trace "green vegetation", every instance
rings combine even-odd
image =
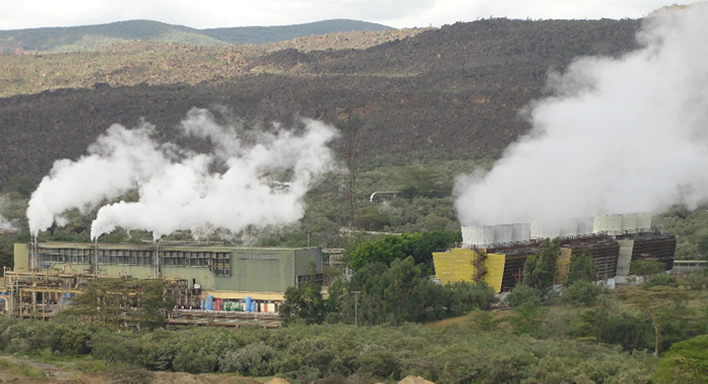
[[[382,264],[371,264],[364,268],[370,277],[354,275],[350,286],[334,291],[341,293],[358,286],[359,327],[353,327],[352,294],[330,298],[340,312],[328,312],[323,324],[305,324],[294,320],[286,327],[273,330],[246,327],[237,329],[198,327],[129,331],[97,323],[67,323],[61,317],[51,322],[0,318],[0,352],[26,355],[38,359],[79,359],[84,370],[110,372],[118,377],[121,372],[132,372],[149,379],[151,370],[181,371],[193,373],[221,372],[250,376],[279,376],[301,383],[324,379],[337,383],[354,381],[364,383],[399,380],[408,375],[419,375],[440,384],[455,383],[535,382],[544,383],[582,382],[623,383],[701,383],[706,377],[705,332],[708,327],[707,292],[665,286],[660,289],[638,287],[603,293],[601,300],[588,308],[558,303],[549,307],[526,303],[508,311],[474,310],[472,305],[460,310],[469,315],[424,326],[407,322],[425,320],[404,317],[396,322],[397,313],[402,315],[420,299],[421,286],[409,283],[418,279],[412,259],[394,261],[389,269]],[[398,302],[394,293],[366,300],[377,288],[375,284],[397,277],[412,276],[383,288],[383,293],[398,287],[411,299]],[[469,292],[475,286],[458,285],[439,288],[468,292],[458,297],[477,297]],[[384,313],[382,325],[372,325],[375,313]],[[658,358],[649,352],[659,345]],[[417,312],[429,311],[418,307]]]
[[[417,265],[422,264],[426,275],[434,275],[434,269],[432,257],[432,252],[443,251],[447,249],[455,243],[461,242],[461,235],[459,230],[454,232],[442,232],[442,231],[395,235],[388,235],[375,240],[362,243],[352,250],[349,254],[349,265],[356,270],[370,263],[380,262],[389,265],[396,259],[403,259],[411,255]]]
[[[423,278],[421,265],[416,265],[414,258],[410,256],[404,259],[396,258],[389,266],[379,261],[368,263],[358,270],[350,279],[339,278],[330,285],[328,290],[329,298],[326,302],[322,300],[321,290],[314,277],[303,287],[290,287],[285,294],[286,302],[279,308],[284,325],[300,322],[308,324],[315,324],[325,322],[370,325],[388,324],[400,325],[406,322],[428,322],[463,315],[474,309],[489,309],[496,299],[492,290],[484,284],[473,284],[461,282],[451,285],[441,286],[428,279]]]
[[[546,300],[551,293],[554,281],[557,276],[557,272],[556,261],[560,255],[561,251],[561,239],[557,238],[553,240],[545,239],[539,247],[537,255],[533,255],[527,258],[524,266],[523,275],[523,284],[539,291],[543,299]]]
[[[69,321],[81,323],[96,323],[115,328],[130,327],[153,329],[166,326],[167,315],[174,305],[174,300],[168,295],[166,283],[162,280],[127,279],[101,279],[90,282],[84,290],[73,299],[70,308],[61,312],[59,316]]]
[[[654,225],[667,233],[671,233],[677,235],[677,250],[676,255],[677,259],[688,260],[704,260],[708,258],[708,205],[704,204],[698,206],[692,210],[688,209],[685,205],[676,205],[671,207],[665,212],[660,215],[654,217]]]
[[[692,384],[705,383],[708,379],[708,335],[701,335],[685,341],[674,344],[659,364],[657,384],[679,383]]]
[[[502,329],[480,331],[471,317],[453,326],[429,328],[418,325],[355,327],[351,325],[295,325],[275,330],[248,328],[233,330],[206,328],[191,328],[135,333],[118,332],[81,325],[74,326],[74,331],[88,333],[90,350],[85,355],[107,362],[107,370],[147,373],[138,369],[181,371],[194,373],[217,372],[256,376],[280,376],[301,383],[327,378],[333,382],[343,382],[347,377],[362,383],[399,380],[408,375],[419,375],[439,384],[458,383],[530,382],[559,383],[587,378],[585,382],[624,383],[623,379],[633,377],[634,382],[647,384],[655,359],[637,360],[628,354],[598,345],[568,340],[543,339],[509,333]],[[57,336],[69,332],[69,328],[59,322],[43,323],[2,318],[0,322],[0,341],[4,352],[11,353],[15,351],[32,355],[37,351],[49,349],[56,355],[64,354],[62,344],[52,345],[53,338],[30,336],[31,332]],[[14,347],[8,347],[9,337],[16,341]],[[20,328],[26,332],[24,337],[18,333]]]

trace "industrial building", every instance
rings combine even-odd
[[[254,248],[234,247],[217,244],[200,245],[193,244],[156,242],[145,244],[49,243],[15,244],[15,267],[13,271],[6,271],[0,290],[0,306],[6,312],[23,317],[40,315],[47,318],[65,306],[71,296],[93,279],[112,278],[165,279],[174,293],[178,309],[235,312],[277,313],[279,303],[283,302],[286,289],[310,278],[314,268],[320,277],[322,272],[322,253],[320,248]]]
[[[503,225],[462,227],[463,242],[459,248],[433,254],[436,276],[442,283],[450,283],[458,281],[485,282],[498,292],[510,291],[522,281],[524,263],[529,256],[537,254],[542,239],[560,237],[562,242],[560,255],[556,261],[558,273],[556,284],[563,283],[569,271],[570,259],[573,255],[579,256],[585,249],[589,250],[597,270],[596,279],[612,287],[616,283],[624,283],[629,273],[630,262],[637,260],[657,260],[664,264],[666,271],[673,268],[676,240],[675,236],[661,233],[651,228],[651,215],[644,213],[618,215],[600,215],[595,217],[542,222],[518,223]]]

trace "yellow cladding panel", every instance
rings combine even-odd
[[[477,257],[476,251],[470,249],[458,248],[454,248],[449,252],[439,252],[433,253],[434,264],[437,278],[441,280],[442,284],[448,284],[459,281],[463,281],[472,282],[476,272],[476,268],[473,264]]]
[[[16,271],[23,270],[30,270],[29,261],[29,247],[27,243],[14,243],[14,268]]]
[[[486,272],[484,276],[484,280],[487,284],[498,293],[501,291],[502,282],[505,264],[506,254],[488,254],[484,264],[485,266]]]
[[[461,281],[474,282],[474,278],[478,272],[474,262],[478,259],[479,255],[476,250],[461,248],[454,248],[447,252],[441,252],[433,253],[434,264],[437,278],[444,284],[448,284]],[[484,263],[485,272],[482,279],[493,289],[497,292],[501,292],[501,286],[505,263],[505,254],[487,254]]]

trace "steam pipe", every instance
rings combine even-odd
[[[98,245],[97,238],[95,238],[91,245],[89,249],[89,272],[95,275],[98,271]]]
[[[370,202],[373,202],[374,198],[377,194],[393,194],[395,199],[396,195],[400,192],[394,191],[376,191],[372,193],[370,197]]]
[[[159,239],[155,239],[154,242],[154,273],[155,278],[160,278],[161,276],[160,258],[159,255]]]
[[[36,270],[38,267],[38,238],[36,235],[32,237],[30,248],[30,253],[29,258],[30,258],[28,267],[32,270]]]

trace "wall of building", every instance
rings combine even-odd
[[[322,257],[320,248],[295,249],[291,248],[252,248],[213,246],[189,246],[159,245],[159,276],[165,278],[185,279],[191,284],[198,284],[202,290],[245,292],[284,292],[289,287],[297,284],[298,276],[308,275],[312,272],[310,267],[314,262],[317,274],[322,272]],[[38,248],[38,264],[41,269],[62,268],[69,263],[74,270],[90,270],[93,262],[96,274],[110,276],[130,276],[136,278],[157,278],[154,256],[155,249],[154,245],[108,244],[99,244],[97,249],[92,249],[92,244],[78,243],[39,243]],[[31,262],[30,246],[26,244],[16,244],[15,262],[16,270],[29,270]]]
[[[530,223],[516,223],[512,224],[508,224],[489,226],[465,226],[461,227],[463,244],[474,246],[488,246],[494,244],[528,241],[530,237]]]
[[[440,280],[442,284],[451,284],[457,282],[472,282],[483,281],[493,289],[497,293],[501,291],[501,287],[505,261],[505,255],[501,254],[488,254],[484,253],[480,259],[480,252],[475,250],[466,248],[454,248],[447,252],[437,252],[433,253],[433,257],[436,274],[436,278]]]

